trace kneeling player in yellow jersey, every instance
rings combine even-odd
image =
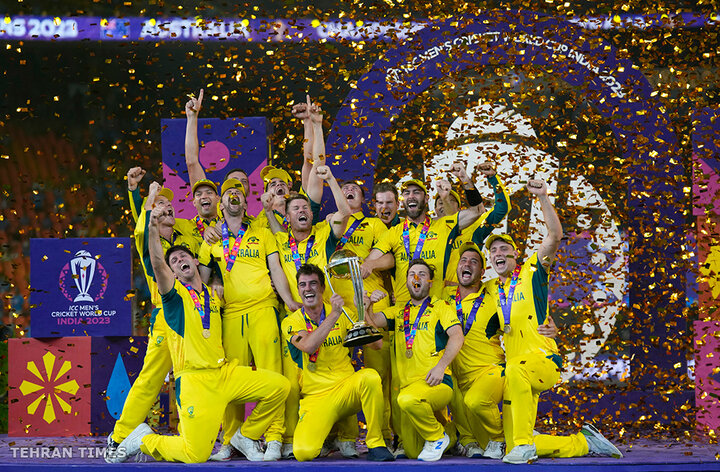
[[[143,422],[154,403],[168,373],[172,367],[171,357],[167,346],[167,334],[168,328],[162,309],[161,299],[150,262],[148,247],[148,226],[150,219],[150,211],[155,207],[161,208],[168,216],[158,225],[162,246],[165,250],[174,245],[183,245],[196,252],[199,242],[192,235],[184,234],[175,226],[174,210],[172,204],[173,192],[154,181],[150,186],[144,209],[137,186],[145,171],[138,167],[128,171],[128,186],[133,216],[137,215],[134,237],[135,243],[146,278],[153,308],[151,315],[147,349],[142,369],[132,386],[123,406],[121,416],[115,424],[113,431],[108,437],[108,445],[105,451],[108,457],[112,457],[117,447],[137,426]]]
[[[438,461],[450,443],[450,439],[435,414],[447,406],[452,396],[452,383],[449,366],[463,345],[463,334],[454,311],[445,301],[429,295],[435,271],[423,259],[413,259],[409,264],[406,283],[411,299],[402,305],[395,305],[382,312],[374,313],[371,305],[366,315],[367,320],[376,327],[394,330],[394,357],[400,390],[396,401],[402,412],[400,433],[406,456],[424,461]]]
[[[502,399],[504,384],[504,371],[505,356],[500,342],[495,300],[488,296],[486,288],[482,281],[485,269],[485,259],[479,246],[473,242],[468,242],[459,247],[459,261],[456,271],[458,287],[446,287],[444,298],[455,307],[465,338],[463,346],[452,365],[453,375],[457,382],[457,390],[450,405],[454,420],[462,437],[463,432],[469,432],[471,442],[464,445],[467,457],[485,457],[499,459],[503,457],[504,441],[502,423],[498,404]],[[538,333],[552,338],[558,333],[550,317],[549,324],[538,326]]]
[[[457,381],[456,390],[451,407],[453,419],[462,435],[466,430],[472,438],[465,446],[465,452],[468,457],[486,457],[498,459],[502,458],[503,433],[502,424],[498,403],[502,400],[504,380],[502,373],[505,358],[497,333],[497,318],[495,314],[495,303],[487,294],[481,280],[484,273],[485,261],[480,248],[474,243],[470,242],[462,245],[459,249],[459,260],[456,271],[458,287],[445,287],[444,299],[454,307],[465,338],[463,346],[452,364],[453,377]],[[493,316],[495,325],[489,324]]]
[[[242,427],[232,438],[231,443],[250,460],[264,460],[258,441],[272,423],[282,423],[284,402],[289,392],[289,383],[282,375],[260,369],[256,371],[226,360],[222,342],[221,301],[210,293],[207,286],[203,284],[197,267],[198,263],[191,251],[181,245],[168,248],[164,258],[157,225],[166,215],[161,207],[152,210],[148,241],[151,263],[162,299],[163,308],[168,326],[168,342],[176,379],[176,400],[180,417],[179,436],[165,436],[154,434],[148,424],[142,423],[125,438],[110,462],[121,462],[141,452],[152,455],[155,459],[191,463],[206,461],[212,450],[226,405],[232,402],[257,402],[257,406]]]
[[[293,440],[293,454],[298,461],[313,460],[320,453],[325,439],[335,423],[347,417],[354,417],[359,410],[363,410],[367,424],[368,461],[393,461],[394,457],[387,449],[382,435],[383,397],[380,377],[374,369],[363,369],[355,372],[350,359],[350,350],[341,344],[352,324],[342,313],[343,299],[339,294],[332,295],[330,307],[323,302],[325,284],[323,271],[313,264],[304,264],[297,271],[297,285],[303,306],[283,320],[282,327],[293,359],[302,370],[300,382],[301,386],[300,414]]]
[[[532,436],[537,414],[537,404],[540,393],[551,388],[559,380],[562,362],[555,341],[538,333],[538,325],[546,324],[548,315],[548,269],[552,263],[563,234],[561,224],[548,195],[546,182],[540,180],[529,180],[527,186],[528,192],[538,197],[547,229],[547,233],[537,252],[522,264],[517,261],[519,254],[512,238],[507,235],[491,235],[486,244],[490,257],[490,263],[499,276],[487,283],[488,295],[495,300],[499,327],[502,331],[506,359],[505,382],[503,397],[503,423],[508,452],[502,459],[507,463],[519,464],[535,461],[539,456],[550,457],[574,457],[592,453],[622,458],[621,452],[590,425],[585,425],[580,433],[566,437],[546,435]]]
[[[252,225],[245,219],[246,201],[246,189],[238,179],[228,179],[222,185],[220,206],[224,220],[220,225],[222,240],[211,245],[203,242],[198,256],[200,275],[206,284],[213,270],[221,276],[225,305],[223,317],[223,344],[227,358],[245,366],[250,365],[251,356],[258,368],[282,373],[282,354],[278,322],[278,300],[273,290],[273,286],[289,307],[297,308],[301,305],[294,301],[287,280],[280,263],[275,238],[268,229]],[[244,405],[229,404],[223,422],[224,437],[222,450],[212,456],[210,460],[229,460],[231,455],[230,439],[241,424],[244,417]],[[276,460],[281,458],[282,430],[276,430],[274,426],[266,433],[267,451],[266,460]]]

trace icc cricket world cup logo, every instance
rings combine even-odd
[[[60,273],[59,282],[60,289],[62,293],[66,298],[74,303],[81,302],[94,302],[103,297],[107,287],[108,275],[105,269],[88,250],[81,250],[76,252],[74,256],[62,269]],[[69,279],[71,278],[79,293],[73,296],[69,290],[72,285]]]
[[[85,301],[94,302],[93,297],[89,295],[89,290],[92,284],[96,266],[96,261],[88,251],[82,250],[76,253],[74,258],[70,262],[70,266],[75,284],[80,293],[74,298],[73,302],[80,302]]]

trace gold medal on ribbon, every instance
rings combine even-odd
[[[314,362],[309,362],[308,365],[308,370],[311,372],[315,372],[317,369],[317,364]]]
[[[405,354],[408,359],[409,359],[413,357],[413,353],[412,349],[406,349],[406,353]]]
[[[202,336],[206,339],[210,338],[211,334],[211,333],[210,329],[203,329],[202,334]]]
[[[511,329],[510,325],[505,324],[503,329],[504,333],[509,334],[511,330]]]

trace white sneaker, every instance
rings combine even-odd
[[[484,456],[485,450],[480,447],[477,442],[471,442],[465,446],[465,456],[471,458],[478,458]]]
[[[292,443],[283,443],[281,449],[281,458],[284,460],[288,460],[294,458],[293,451],[293,447]]]
[[[581,432],[584,436],[588,444],[589,450],[589,454],[619,458],[623,457],[622,453],[593,426],[589,424],[586,424],[582,427]]]
[[[394,457],[397,459],[407,459],[407,456],[405,452],[404,448],[402,444],[400,444],[393,452]]]
[[[249,461],[264,461],[264,454],[259,446],[259,442],[246,437],[241,434],[240,429],[238,429],[231,439],[230,444],[245,456]]]
[[[483,455],[484,457],[494,459],[502,459],[504,454],[504,446],[505,446],[504,442],[489,440]]]
[[[450,439],[448,435],[444,432],[443,438],[435,441],[425,441],[423,449],[418,456],[418,460],[423,461],[437,461],[441,458],[443,453],[450,443]]]
[[[233,447],[229,444],[223,444],[218,451],[210,456],[208,460],[213,461],[229,461],[233,455],[234,451]]]
[[[282,455],[282,445],[280,441],[274,440],[267,443],[266,448],[263,459],[265,461],[276,461],[281,459]]]
[[[356,447],[355,441],[342,441],[335,439],[333,444],[340,452],[343,457],[348,458],[358,458],[359,456]]]
[[[517,445],[507,454],[502,458],[503,462],[513,464],[524,464],[533,462],[538,459],[535,444],[526,444],[524,445]]]
[[[129,458],[137,455],[141,453],[141,446],[143,438],[148,435],[153,434],[153,430],[145,423],[141,423],[120,443],[115,452],[114,457],[106,458],[106,462],[111,463],[119,463],[124,462]]]

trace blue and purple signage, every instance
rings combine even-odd
[[[31,257],[31,336],[37,337],[90,336],[132,336],[132,322],[129,292],[131,288],[131,244],[129,238],[74,238],[70,239],[31,239],[30,245]]]
[[[202,118],[198,120],[199,159],[207,178],[220,184],[229,170],[240,168],[246,172],[250,181],[250,189],[247,200],[249,214],[256,215],[262,208],[260,197],[264,191],[260,171],[267,165],[270,152],[270,136],[272,132],[272,124],[264,117],[222,119],[216,118]],[[192,204],[189,180],[185,161],[184,144],[186,124],[186,119],[163,119],[161,123],[162,127],[162,153],[164,186],[171,189],[175,196],[173,206],[177,215],[183,218],[192,218],[197,214]]]
[[[405,40],[415,32],[432,23],[428,20],[418,19],[411,21],[330,18],[323,21],[305,18],[259,18],[143,17],[104,17],[83,16],[63,17],[41,16],[7,16],[0,18],[0,40],[42,41],[145,41],[150,42],[171,41],[175,42],[216,41],[261,42],[346,41],[372,41],[393,42]],[[714,13],[706,14],[691,12],[674,14],[616,14],[575,18],[568,20],[586,30],[609,29],[700,28],[718,26],[718,15]]]

